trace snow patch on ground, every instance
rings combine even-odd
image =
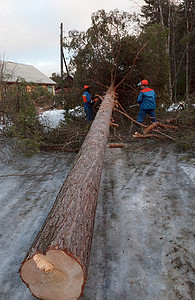
[[[166,110],[169,112],[176,111],[179,107],[181,104],[185,107],[187,107],[187,103],[186,105],[185,102],[180,102],[178,103],[172,103],[172,105]],[[195,107],[195,104],[192,104],[193,107]]]
[[[45,111],[39,115],[39,119],[42,124],[45,125],[49,126],[53,128],[57,127],[59,125],[60,121],[64,120],[64,110],[60,110],[54,109],[55,110],[51,110]]]
[[[39,119],[41,123],[42,124],[49,127],[54,128],[55,128],[59,125],[61,121],[65,121],[65,115],[64,117],[65,110],[61,109],[55,109],[51,110],[47,110],[39,114]],[[67,112],[71,115],[80,117],[84,115],[84,108],[80,106],[78,106],[73,109],[71,109]],[[2,124],[2,120],[1,118],[0,123],[0,131],[4,131],[7,127],[10,124],[2,125],[1,122]],[[40,109],[41,111],[41,108]]]
[[[171,112],[177,110],[177,109],[180,105],[180,103],[174,103],[166,110],[169,112]]]
[[[185,174],[189,176],[189,178],[193,181],[191,182],[195,182],[195,163],[194,163],[190,165],[186,163],[182,162],[180,162],[180,166],[185,173]]]
[[[65,110],[59,110],[56,109],[52,110],[44,111],[44,112],[40,114],[39,118],[41,123],[44,125],[45,125],[49,126],[53,128],[57,127],[60,123],[61,121],[65,121]],[[84,108],[80,106],[78,106],[73,109],[70,109],[68,112],[69,115],[71,115],[79,117],[84,115]]]

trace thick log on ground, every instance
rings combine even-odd
[[[22,279],[30,289],[33,295],[41,299],[52,300],[70,300],[78,299],[81,295],[87,276],[93,233],[96,208],[101,175],[109,130],[111,116],[115,101],[115,93],[113,88],[111,87],[106,94],[99,110],[74,164],[63,185],[52,208],[21,266],[20,273]]]

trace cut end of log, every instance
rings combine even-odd
[[[21,268],[20,272],[22,280],[27,284],[33,295],[41,299],[50,300],[76,300],[81,296],[84,283],[84,276],[82,268],[80,264],[72,257],[67,254],[61,250],[49,250],[46,255],[40,254],[36,254],[30,259],[24,262]]]

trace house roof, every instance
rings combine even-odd
[[[18,63],[10,62],[3,62],[2,66],[3,74],[3,81],[9,82],[13,82],[12,83],[24,80],[27,82],[30,82],[39,84],[43,84],[56,85],[57,83],[48,77],[33,66],[31,65],[22,64]]]

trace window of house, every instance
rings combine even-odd
[[[48,85],[48,92],[53,93],[53,86],[52,85]]]

